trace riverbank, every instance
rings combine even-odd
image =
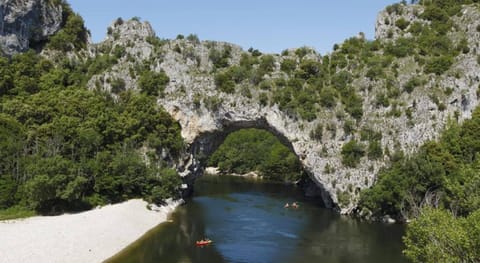
[[[66,214],[59,216],[39,216],[25,219],[0,221],[0,262],[34,262],[39,263],[46,262],[50,263],[59,262],[100,262],[114,255],[139,238],[150,229],[167,220],[167,217],[182,201],[170,201],[167,205],[151,210],[147,209],[147,202],[140,199],[134,199],[118,204],[110,205],[77,214]]]

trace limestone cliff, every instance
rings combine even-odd
[[[425,141],[437,138],[449,120],[461,121],[469,117],[479,101],[477,88],[480,82],[480,65],[478,45],[480,37],[480,11],[476,5],[464,6],[459,15],[452,17],[452,24],[439,46],[452,41],[451,46],[459,51],[445,61],[449,63],[446,68],[441,55],[428,56],[428,49],[412,51],[402,47],[415,40],[416,35],[431,24],[423,15],[423,6],[398,4],[389,7],[377,16],[375,41],[366,40],[362,33],[336,46],[333,52],[323,56],[309,48],[288,49],[280,54],[263,54],[253,49],[246,51],[238,46],[223,42],[201,41],[194,35],[170,40],[158,39],[149,23],[133,19],[126,21],[117,18],[108,29],[106,41],[96,44],[90,44],[85,50],[58,57],[88,61],[89,88],[110,92],[114,98],[127,89],[140,90],[139,81],[144,72],[164,72],[169,78],[165,88],[159,86],[158,104],[163,107],[180,123],[186,144],[185,153],[176,162],[176,167],[188,184],[192,185],[195,177],[203,173],[206,158],[220,145],[229,133],[238,129],[255,127],[269,130],[295,153],[320,190],[326,205],[345,213],[351,213],[357,207],[360,191],[374,184],[378,171],[400,152],[411,154]],[[62,27],[62,6],[53,0],[0,1],[0,48],[7,56],[26,50],[34,42],[42,42]],[[358,163],[346,163],[341,149],[350,142],[357,142],[361,147],[354,149]],[[163,152],[161,158],[169,159],[168,152]],[[438,48],[434,42],[431,48]],[[376,155],[369,153],[376,149]]]
[[[145,66],[154,71],[165,71],[171,80],[157,101],[181,124],[183,136],[188,146],[186,153],[176,167],[182,175],[191,179],[203,172],[205,158],[215,150],[229,132],[242,128],[253,127],[266,129],[275,134],[295,152],[319,188],[328,207],[336,208],[343,213],[351,213],[356,206],[360,191],[374,183],[376,174],[390,159],[393,151],[414,152],[423,142],[436,138],[449,119],[462,120],[471,116],[472,111],[478,104],[476,89],[480,81],[480,69],[477,59],[477,44],[480,37],[475,25],[480,14],[477,8],[464,7],[463,16],[456,19],[455,24],[464,26],[457,32],[466,38],[469,49],[458,56],[449,70],[442,74],[424,74],[424,67],[412,56],[398,57],[386,70],[386,78],[369,78],[369,66],[363,68],[347,57],[349,67],[344,68],[336,67],[337,72],[348,71],[352,77],[350,87],[361,97],[363,115],[358,119],[345,112],[345,106],[338,102],[331,107],[322,107],[315,101],[315,118],[305,119],[279,105],[273,98],[282,89],[280,85],[275,86],[278,79],[287,80],[294,78],[282,69],[282,63],[287,60],[296,61],[297,69],[302,61],[313,61],[322,65],[336,56],[342,55],[342,46],[331,54],[323,56],[308,48],[290,49],[280,54],[260,55],[251,50],[247,52],[235,45],[220,42],[200,41],[194,36],[172,40],[161,40],[156,38],[149,24],[138,20],[116,21],[109,29],[109,35],[105,41],[94,46],[97,55],[106,54],[118,46],[124,51],[115,65],[92,78],[89,85],[93,88],[103,87],[109,91],[112,79],[122,79],[128,89],[137,87],[138,75],[136,69],[140,66]],[[220,89],[214,77],[241,63],[242,55],[252,57],[273,56],[273,69],[261,76],[262,84],[247,79],[236,82],[232,90],[226,92]],[[377,19],[376,35],[378,43],[388,43],[400,37],[408,37],[408,28],[391,21],[406,20],[407,27],[416,21],[425,24],[429,24],[418,17],[424,9],[414,6],[401,6],[402,12],[381,11]],[[342,146],[351,140],[362,141],[361,130],[368,130],[381,134],[381,147],[385,153],[382,158],[372,159],[364,155],[356,168],[348,167],[342,163]],[[228,54],[228,65],[226,69],[214,64],[212,54]],[[421,75],[423,80],[413,91],[405,92],[404,88],[411,79]],[[382,105],[378,100],[387,90],[396,96],[392,103]],[[317,127],[322,127],[320,134],[321,140],[312,138],[312,133]],[[380,49],[371,53],[380,56],[386,51]],[[345,128],[352,123],[355,127],[352,131]],[[253,64],[253,70],[258,70],[261,65]]]
[[[63,19],[62,15],[63,11],[62,5],[58,4],[51,0],[25,0],[21,1],[15,0],[0,0],[0,50],[7,55],[11,55],[28,50],[31,44],[47,40],[49,36],[53,35],[61,28]]]

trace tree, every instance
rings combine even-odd
[[[407,257],[414,262],[478,262],[480,259],[480,252],[479,248],[480,240],[480,209],[466,218],[455,218],[451,213],[444,210],[434,209],[427,209],[422,212],[420,217],[408,225],[407,232],[404,238],[406,248],[404,252]]]
[[[207,165],[216,166],[224,173],[237,173],[241,174],[253,171],[259,171],[259,173],[269,179],[279,181],[294,181],[299,179],[301,168],[300,163],[297,157],[273,135],[267,131],[255,129],[243,129],[228,135],[224,142],[210,157]]]
[[[138,80],[138,85],[142,92],[143,92],[150,96],[157,96],[160,94],[162,94],[166,86],[169,82],[170,80],[169,78],[164,71],[159,72],[149,71],[144,71],[140,76]]]

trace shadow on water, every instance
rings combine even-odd
[[[401,253],[401,236],[404,231],[403,226],[363,222],[339,215],[327,209],[319,207],[321,200],[309,200],[304,198],[301,190],[295,187],[265,182],[258,182],[230,176],[228,177],[203,177],[196,182],[196,191],[191,199],[187,200],[187,204],[178,208],[171,218],[173,222],[164,223],[153,229],[139,240],[112,258],[108,262],[273,262],[395,262],[406,262]],[[201,248],[195,246],[195,242],[205,237],[212,238],[214,244]],[[285,209],[282,204],[299,200],[300,209]]]

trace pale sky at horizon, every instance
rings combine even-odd
[[[283,49],[305,46],[313,47],[322,54],[330,52],[334,44],[356,35],[360,32],[364,32],[369,40],[374,38],[375,23],[377,13],[389,5],[400,1],[388,0],[372,0],[366,5],[365,1],[351,0],[324,1],[304,0],[265,0],[261,1],[247,0],[242,1],[208,0],[180,0],[172,1],[162,0],[158,1],[146,0],[67,0],[75,11],[84,18],[87,28],[91,31],[94,42],[101,42],[105,37],[108,26],[118,17],[128,19],[135,16],[139,17],[144,21],[150,21],[158,37],[171,39],[180,34],[187,35],[191,33],[197,34],[201,40],[213,40],[230,42],[241,46],[245,49],[252,47],[268,53],[280,53]]]

